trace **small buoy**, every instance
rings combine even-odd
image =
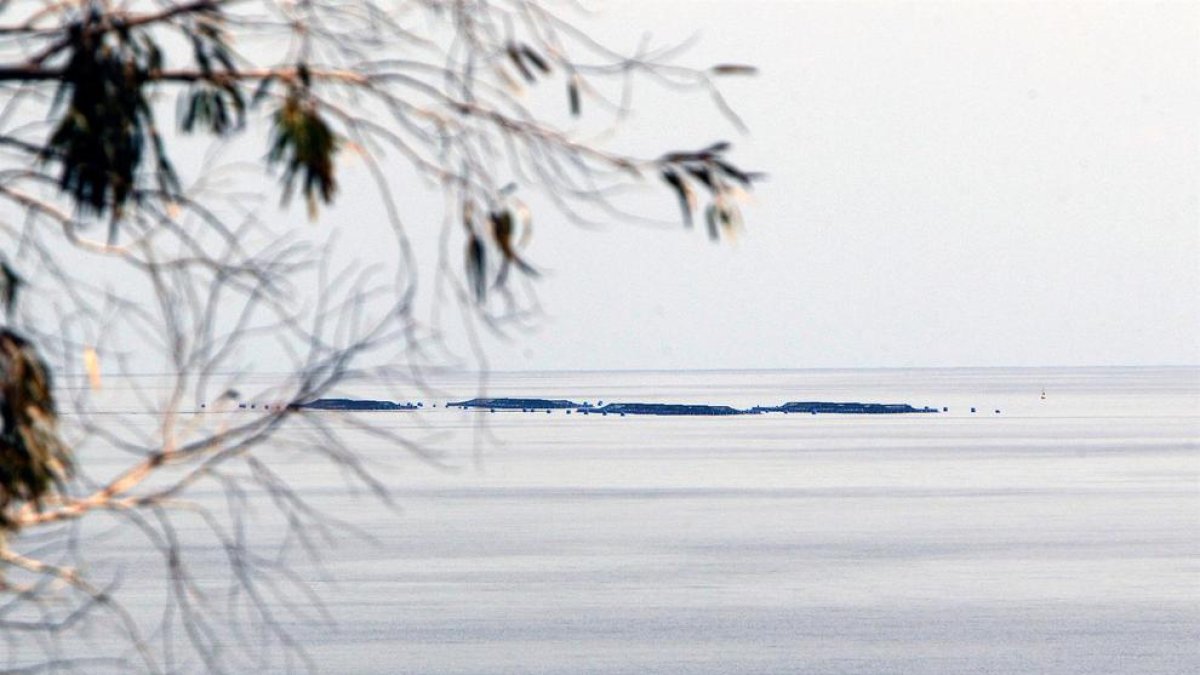
[[[569,415],[573,412],[572,411],[568,409],[567,411],[566,409],[566,414]]]
[[[548,409],[544,412],[546,412],[546,414],[551,414],[551,410]]]
[[[942,410],[944,412],[948,412],[948,407],[943,407]]]
[[[1002,411],[1000,409],[996,409],[995,412],[997,414],[998,414]]]
[[[976,412],[976,408],[975,407],[971,407],[970,410],[971,413],[975,413]]]

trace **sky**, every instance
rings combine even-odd
[[[900,368],[911,366],[1141,365],[1200,364],[1200,4],[1065,4],[750,2],[622,2],[607,10],[667,41],[698,31],[702,40],[690,58],[755,62],[762,74],[727,88],[751,131],[747,138],[693,105],[664,117],[687,120],[664,135],[655,114],[672,101],[649,95],[650,109],[632,122],[638,141],[696,147],[712,138],[731,138],[741,165],[770,173],[746,213],[746,233],[733,244],[711,245],[699,232],[614,225],[601,233],[565,227],[541,238],[531,255],[549,262],[553,272],[539,287],[548,317],[532,339],[499,346],[492,365],[511,369]]]
[[[756,63],[762,74],[725,88],[751,131],[742,136],[710,108],[639,88],[640,113],[630,121],[622,141],[637,147],[698,147],[719,137],[733,140],[739,165],[771,174],[745,210],[747,231],[733,243],[712,245],[701,232],[616,223],[597,232],[543,219],[529,255],[549,271],[537,288],[546,314],[533,332],[488,345],[491,366],[498,369],[795,368],[1200,364],[1200,5],[1193,3],[981,3],[621,2],[608,4],[599,31],[632,48],[640,35],[627,26],[643,26],[665,43],[699,33],[701,41],[689,57],[697,63],[734,61]],[[673,196],[663,191],[653,197],[671,214]]]
[[[735,241],[712,244],[702,231],[682,228],[674,195],[657,183],[632,198],[631,207],[664,221],[664,226],[620,222],[584,229],[537,207],[534,238],[525,256],[544,272],[536,287],[542,312],[527,330],[484,340],[488,368],[500,370],[748,369],[1157,365],[1200,364],[1200,3],[908,2],[611,1],[587,26],[612,46],[633,52],[648,31],[660,45],[700,36],[697,46],[682,59],[689,64],[754,63],[758,77],[728,79],[724,91],[751,131],[742,135],[704,99],[637,86],[635,109],[613,146],[645,157],[730,139],[737,165],[770,174],[744,209],[746,229]],[[340,200],[314,227],[335,232],[343,254],[366,256],[377,250],[384,209],[348,168]],[[439,195],[405,185],[399,192],[419,262],[427,272],[435,267],[443,204]],[[469,351],[448,324],[460,354]],[[302,207],[278,216],[300,220]]]

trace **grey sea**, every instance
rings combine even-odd
[[[363,434],[356,448],[392,489],[398,508],[388,509],[321,463],[289,467],[301,492],[372,537],[339,537],[319,565],[300,562],[295,567],[324,602],[332,624],[302,617],[284,621],[323,672],[354,673],[1200,673],[1200,369],[1164,368],[492,373],[485,395],[755,406],[806,400],[885,402],[949,408],[936,414],[651,417],[446,410],[445,401],[481,394],[477,376],[441,376],[409,398],[426,403],[421,412],[358,414],[439,453],[442,469],[389,442]]]

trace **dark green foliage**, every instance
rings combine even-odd
[[[233,56],[226,41],[225,34],[221,27],[223,18],[217,8],[204,12],[198,12],[185,34],[192,44],[194,60],[205,77],[211,79],[215,73],[221,70],[228,72],[237,72]],[[214,68],[214,61],[220,68]]]
[[[245,119],[245,103],[239,89],[231,85],[222,86],[206,84],[199,84],[180,100],[184,105],[180,119],[180,125],[183,131],[191,133],[198,125],[219,136],[243,127]]]
[[[163,53],[148,33],[116,22],[97,4],[92,4],[83,19],[70,26],[66,49],[70,56],[57,93],[55,111],[65,102],[65,108],[41,157],[61,163],[60,187],[71,195],[79,209],[101,216],[110,215],[114,223],[120,219],[129,200],[137,200],[139,171],[149,156],[157,189],[170,199],[180,192],[179,182],[157,129],[149,98],[150,90],[164,67]],[[180,125],[188,133],[198,127],[219,135],[240,127],[244,123],[245,103],[236,80],[226,75],[236,72],[233,56],[225,40],[219,8],[199,9],[183,33],[192,45],[192,56],[200,72],[200,81],[180,97]]]
[[[0,416],[4,422],[0,433],[0,530],[12,529],[7,512],[14,501],[24,501],[40,508],[43,497],[55,486],[61,491],[72,470],[71,452],[57,434],[55,409],[50,371],[31,344],[17,334],[0,328]]]
[[[162,66],[162,55],[156,44],[143,34],[121,28],[100,30],[95,26],[101,17],[94,7],[87,19],[71,26],[69,34],[70,55],[56,101],[67,100],[66,108],[47,145],[43,158],[56,160],[61,164],[60,187],[72,195],[78,207],[98,215],[111,214],[116,221],[134,192],[137,173],[147,152],[153,153],[158,188],[169,195],[178,192],[179,184],[156,128],[153,113],[147,99],[146,84]]]
[[[333,160],[339,145],[338,138],[320,114],[315,102],[309,95],[306,87],[293,86],[274,116],[274,125],[268,160],[271,165],[283,164],[284,201],[289,200],[298,178],[311,213],[315,212],[317,197],[326,203],[331,202],[336,190]],[[301,69],[301,78],[305,79],[306,70]]]
[[[184,132],[192,132],[196,126],[200,126],[217,135],[222,135],[242,127],[245,120],[246,102],[236,80],[222,75],[238,72],[220,24],[220,14],[199,15],[187,35],[192,44],[194,59],[204,78],[184,96],[180,98],[181,106],[180,125]]]

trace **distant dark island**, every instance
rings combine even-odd
[[[580,412],[605,415],[609,414],[626,415],[624,414],[643,415],[677,416],[682,415],[707,416],[732,415],[745,414],[750,411],[740,410],[729,406],[719,405],[667,404],[644,403],[610,403],[600,407],[580,408]]]
[[[468,400],[447,402],[446,408],[479,409],[494,412],[498,411],[547,412],[554,410],[600,415],[707,416],[752,415],[771,413],[874,415],[887,414],[934,413],[939,409],[928,407],[917,408],[908,404],[892,404],[849,402],[789,402],[776,406],[756,406],[745,410],[725,405],[622,402],[600,403],[594,406],[586,402],[582,404],[566,399],[522,398],[476,398]],[[340,398],[321,398],[308,402],[291,404],[290,409],[297,410],[363,411],[413,411],[424,407],[421,403],[397,403],[389,401]],[[239,404],[240,409],[255,408],[255,404]],[[270,405],[262,405],[264,410],[272,409]]]
[[[749,411],[756,413],[780,412],[787,413],[832,414],[894,414],[917,413],[935,413],[937,409],[928,407],[916,408],[908,404],[891,404],[844,402],[789,402],[779,406],[769,407],[757,406]]]
[[[375,400],[366,400],[339,398],[322,398],[310,402],[295,404],[293,408],[303,410],[339,410],[372,411],[416,410],[422,406],[419,404],[405,403],[401,404],[389,401]]]
[[[580,409],[586,407],[572,401],[559,399],[521,398],[478,398],[469,400],[447,403],[447,407],[476,408],[502,410],[540,410],[563,409]]]
[[[586,414],[615,415],[702,416],[719,416],[772,413],[845,414],[898,414],[939,412],[934,408],[917,408],[907,404],[891,404],[848,402],[790,402],[777,406],[758,406],[748,409],[740,409],[725,405],[646,403],[624,403],[618,402],[597,406],[582,404],[563,399],[521,398],[477,398],[468,400],[447,403],[447,408],[478,409],[493,411],[548,411],[558,409]]]

